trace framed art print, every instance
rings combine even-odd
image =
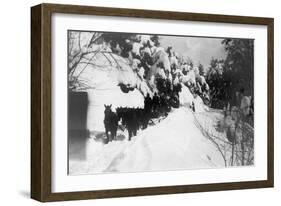
[[[31,89],[32,93],[31,104],[31,197],[40,201],[53,201],[163,194],[242,189],[273,187],[274,172],[273,165],[274,144],[273,139],[273,19],[269,18],[142,10],[67,5],[41,4],[31,8]]]

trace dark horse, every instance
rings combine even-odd
[[[118,126],[118,118],[117,114],[112,111],[111,108],[112,105],[104,105],[105,107],[104,115],[105,113],[104,121],[105,131],[107,138],[107,142],[114,140],[115,140]],[[110,131],[110,135],[109,137],[109,133]]]
[[[141,118],[142,112],[141,110],[132,108],[128,108],[126,107],[124,108],[120,107],[122,108],[117,108],[116,110],[118,117],[118,119],[122,119],[121,124],[126,127],[128,131],[129,141],[130,141],[132,137],[137,135],[137,130],[139,129],[140,125]]]

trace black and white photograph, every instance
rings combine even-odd
[[[67,37],[67,83],[68,87],[67,100],[68,175],[78,175],[112,173],[167,171],[206,169],[222,169],[232,167],[250,167],[255,165],[254,108],[254,39],[199,36],[186,36],[158,34],[126,33],[99,31],[67,30]]]

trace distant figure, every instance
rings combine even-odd
[[[241,110],[244,116],[249,116],[251,113],[251,103],[252,105],[251,98],[252,100],[251,96],[243,96],[241,100],[240,107]]]
[[[195,105],[193,101],[191,107],[193,112],[195,112]]]
[[[111,141],[116,139],[116,135],[118,126],[118,118],[117,114],[112,111],[111,108],[112,105],[105,105],[104,104],[105,108],[104,115],[105,113],[104,121],[105,131],[107,138],[107,142]],[[110,131],[110,136],[109,134]]]

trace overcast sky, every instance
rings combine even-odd
[[[173,47],[175,51],[184,56],[186,56],[190,57],[193,61],[195,65],[198,65],[199,60],[203,65],[204,67],[208,68],[212,57],[220,59],[225,58],[226,54],[223,46],[220,42],[224,39],[216,38],[212,38],[192,37],[188,37],[166,36],[160,36],[160,41],[161,45],[165,48],[168,46],[172,46]]]

